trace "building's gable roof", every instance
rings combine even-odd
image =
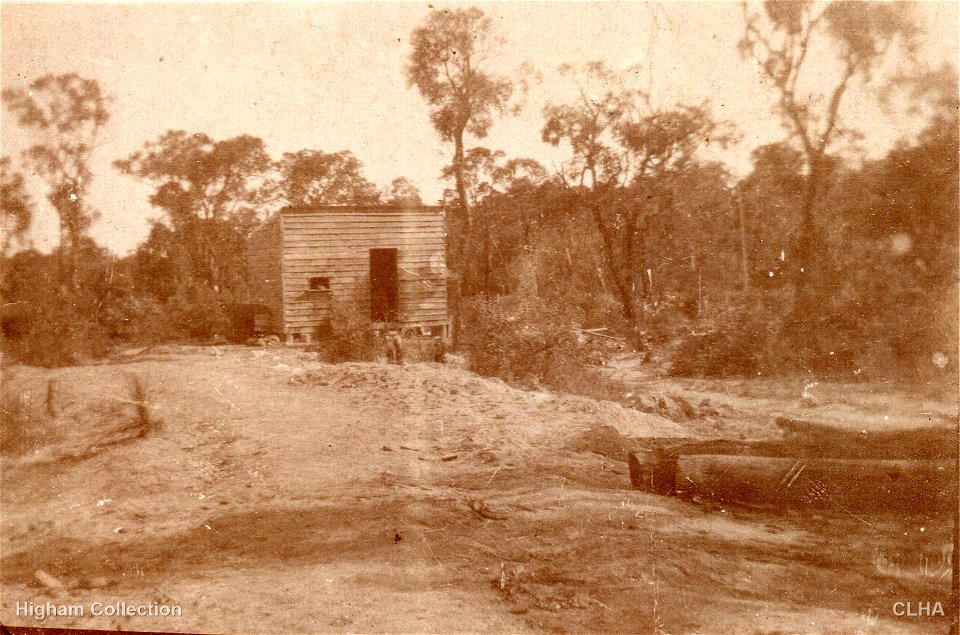
[[[287,206],[279,210],[278,214],[318,213],[365,213],[370,212],[374,213],[381,212],[390,213],[417,212],[440,213],[444,210],[442,206],[414,205],[371,204],[365,205],[325,205],[303,206]]]

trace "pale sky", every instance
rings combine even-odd
[[[217,140],[245,133],[261,137],[275,159],[283,152],[308,148],[328,151],[351,150],[363,164],[366,177],[382,187],[401,174],[413,180],[429,203],[438,200],[445,185],[438,177],[453,152],[435,136],[426,106],[415,88],[407,88],[404,73],[411,31],[433,10],[429,3],[281,2],[246,3],[27,4],[3,2],[0,6],[0,76],[4,88],[25,85],[42,74],[75,72],[97,80],[114,99],[111,118],[94,157],[91,202],[103,214],[90,233],[102,244],[123,255],[145,238],[148,218],[160,214],[146,202],[151,189],[118,173],[109,165],[171,128],[206,133]],[[487,139],[467,143],[503,150],[509,157],[533,157],[550,169],[567,156],[565,149],[550,148],[540,140],[543,105],[567,94],[556,70],[559,64],[601,59],[617,70],[636,66],[635,80],[661,104],[710,100],[715,115],[736,124],[744,138],[738,145],[714,155],[742,175],[753,147],[783,138],[784,132],[771,110],[772,92],[763,87],[752,64],[741,60],[735,47],[743,28],[740,6],[732,2],[561,2],[472,3],[493,16],[496,32],[506,40],[496,69],[512,76],[526,62],[538,70],[543,80],[531,89],[524,112],[498,120]],[[878,156],[923,124],[901,112],[884,112],[864,94],[851,93],[845,103],[849,120],[868,135],[867,156]],[[914,7],[926,32],[921,54],[932,65],[958,59],[958,2],[923,2]],[[56,244],[55,218],[36,183],[35,198],[41,205],[33,235],[36,247],[46,250]],[[16,160],[30,141],[5,109],[0,120],[2,153]]]

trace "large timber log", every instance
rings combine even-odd
[[[825,423],[780,417],[774,421],[783,433],[783,445],[786,450],[793,453],[780,456],[804,456],[830,458],[900,459],[939,459],[956,458],[958,446],[958,429],[954,426],[930,426],[892,430],[852,430]]]
[[[942,512],[954,509],[957,505],[957,467],[954,460],[895,460],[802,458],[713,455],[682,455],[678,457],[675,475],[675,491],[678,495],[746,505],[832,508],[850,510],[876,510]]]
[[[633,487],[661,494],[673,494],[675,489],[677,462],[679,456],[691,454],[707,454],[777,456],[787,451],[780,442],[772,441],[695,440],[687,438],[650,438],[637,441],[638,449],[628,453],[628,463],[630,476]]]
[[[634,448],[628,455],[630,478],[634,488],[666,495],[675,494],[741,504],[822,507],[846,507],[851,509],[944,511],[958,505],[957,430],[946,426],[880,431],[849,430],[824,423],[781,418],[775,420],[782,433],[782,439],[773,441],[698,440],[687,438],[633,439]]]

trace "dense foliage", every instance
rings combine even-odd
[[[742,50],[770,80],[785,140],[755,148],[749,173],[738,179],[703,150],[737,140],[737,133],[705,104],[654,105],[622,75],[597,62],[563,69],[577,99],[544,105],[541,138],[567,154],[555,168],[466,142],[483,138],[506,108],[514,83],[485,69],[499,49],[491,21],[479,10],[436,11],[412,36],[406,80],[422,94],[440,139],[453,145],[453,162],[442,173],[452,186],[447,193],[448,253],[465,328],[461,342],[474,370],[516,382],[563,387],[588,371],[576,329],[600,328],[677,375],[718,376],[799,373],[855,380],[880,377],[913,382],[956,379],[958,339],[958,103],[956,71],[950,66],[885,82],[886,90],[923,107],[928,126],[878,159],[855,164],[843,141],[856,133],[844,124],[844,95],[856,81],[868,89],[888,47],[910,40],[913,27],[887,7],[767,3],[747,7]],[[362,203],[420,204],[417,188],[402,176],[381,190],[363,176],[361,163],[348,151],[302,150],[271,159],[262,140],[245,134],[219,141],[201,133],[167,131],[114,166],[154,187],[150,201],[161,213],[144,242],[128,257],[118,258],[91,242],[86,232],[95,213],[87,199],[90,145],[109,116],[109,101],[96,82],[72,75],[38,78],[32,91],[5,91],[4,102],[37,137],[24,162],[40,172],[61,223],[61,245],[48,256],[27,248],[33,204],[11,159],[3,158],[3,351],[16,360],[49,365],[78,363],[130,342],[229,339],[231,306],[249,301],[244,260],[245,236],[266,214],[282,205]],[[358,311],[341,307],[322,350],[329,360],[372,356],[370,336]],[[799,90],[810,53],[837,56],[839,75],[818,97]],[[853,14],[869,17],[864,28],[851,28]]]

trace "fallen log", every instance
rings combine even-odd
[[[738,504],[789,507],[835,508],[851,511],[865,511],[869,510],[943,512],[955,509],[958,501],[956,462],[948,460],[899,460],[798,458],[711,454],[707,455],[682,455],[677,458],[674,492],[678,495]]]
[[[794,450],[796,456],[817,456],[827,458],[900,459],[942,459],[955,458],[957,454],[958,431],[956,427],[940,426],[929,426],[896,430],[849,430],[825,423],[780,417],[774,421],[783,433],[783,446]]]
[[[943,426],[891,431],[851,431],[827,424],[778,417],[776,423],[783,433],[783,439],[774,441],[699,440],[688,438],[653,438],[632,440],[633,450],[628,453],[631,482],[634,488],[665,494],[674,494],[678,457],[689,455],[720,455],[802,459],[921,460],[955,460],[957,455],[957,431]]]
[[[778,441],[737,441],[720,439],[710,440],[694,440],[687,438],[651,438],[636,441],[641,447],[628,453],[628,462],[631,484],[636,488],[660,494],[673,494],[676,478],[677,460],[682,455],[697,454],[781,456],[790,450]]]
[[[635,488],[666,495],[673,494],[676,479],[677,461],[681,455],[694,454],[756,455],[766,455],[771,456],[780,454],[784,449],[779,442],[760,442],[717,440],[699,441],[681,438],[670,438],[666,439],[653,438],[643,440],[642,448],[628,453],[628,462],[631,484]]]

